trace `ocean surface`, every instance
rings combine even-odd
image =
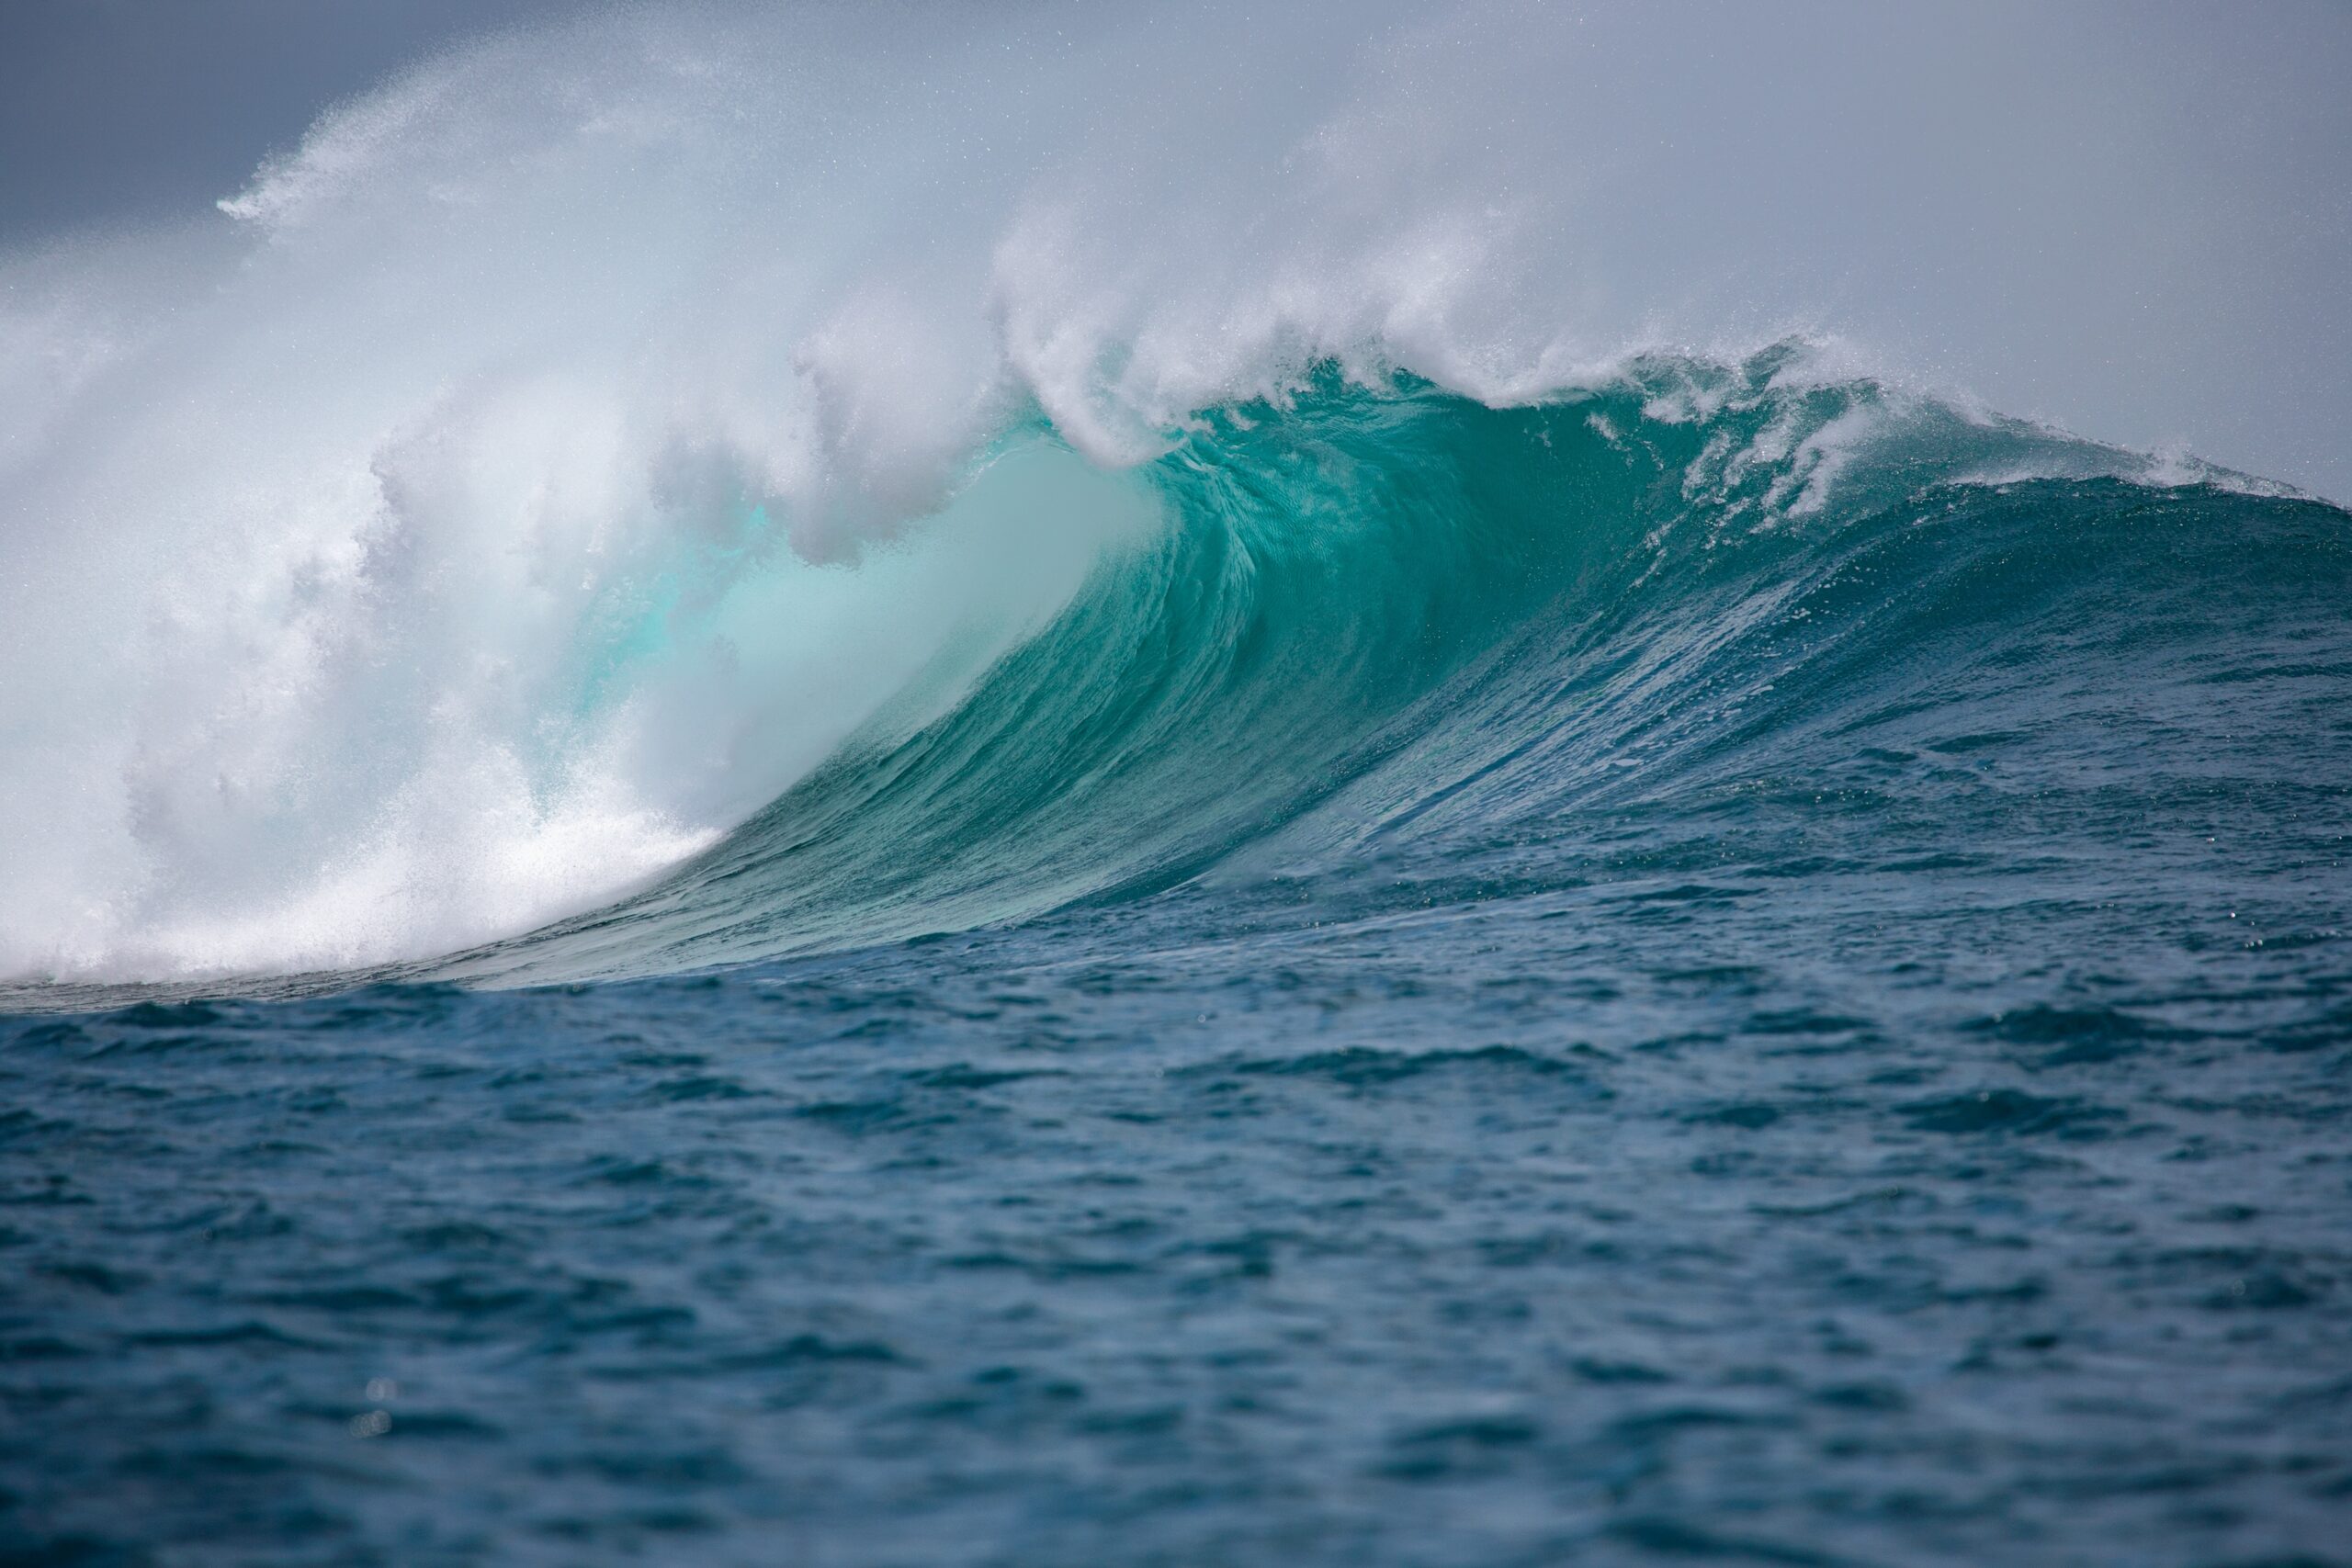
[[[1148,461],[1105,468],[1038,409],[1001,423],[944,513],[1105,518],[1066,595],[993,639],[954,637],[776,797],[588,912],[419,957],[191,971],[127,958],[18,972],[0,1018],[0,1561],[11,1564],[1544,1565],[1581,1562],[2324,1564],[2352,1551],[2352,513],[2287,491],[1806,368],[1791,342],[1735,361],[1656,354],[1541,398],[1479,400],[1418,377],[1311,363],[1277,393],[1199,406]],[[765,519],[746,501],[636,601],[595,601],[596,660],[565,666],[580,705],[694,644]]]

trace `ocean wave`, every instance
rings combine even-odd
[[[269,907],[237,933],[244,974],[317,970],[296,987],[349,984],[352,970],[506,985],[652,974],[907,939],[1216,878],[1250,881],[1380,863],[1438,834],[1453,877],[1479,859],[1460,839],[1514,840],[1560,814],[1639,795],[1709,802],[1806,761],[1826,736],[1854,754],[1962,756],[1965,729],[2010,739],[2109,703],[2151,702],[2230,647],[2233,605],[2280,636],[2333,634],[2311,595],[2352,570],[2340,511],[1951,406],[1868,379],[1824,379],[1813,345],[1789,342],[1735,364],[1652,355],[1600,384],[1497,408],[1404,373],[1369,378],[1325,363],[1276,395],[1200,411],[1147,463],[1103,469],[1035,409],[994,438],[938,515],[847,567],[760,548],[760,507],[738,491],[704,500],[736,530],[664,564],[661,586],[566,627],[560,721],[611,711],[645,716],[642,743],[664,758],[691,744],[656,728],[664,714],[729,712],[738,750],[798,748],[752,773],[786,782],[769,797],[711,795],[702,836],[675,836],[616,902],[510,859],[467,869],[588,908],[481,932],[492,941],[320,964],[309,910]],[[824,693],[769,687],[774,672],[833,657],[864,694],[819,726]],[[2039,677],[2062,645],[2068,704]],[[1507,876],[1522,894],[1573,867]],[[378,887],[332,889],[364,907]],[[711,771],[740,791],[742,764]]]
[[[224,224],[70,241],[0,264],[0,568],[1,975],[21,981],[251,984],[258,976],[417,965],[485,980],[647,971],[985,922],[1182,877],[1303,825],[1442,817],[1455,755],[1489,767],[1578,718],[1591,694],[1566,673],[1605,633],[1628,667],[1712,691],[1805,572],[1931,517],[2005,516],[2003,493],[2047,482],[2055,534],[2095,528],[2115,481],[2199,506],[2304,516],[2291,493],[2194,462],[2085,442],[1916,385],[1835,334],[1600,324],[1571,271],[1551,146],[1494,148],[1514,95],[1585,59],[1572,32],[1529,22],[1487,114],[1461,81],[1500,67],[1479,18],[1380,13],[1314,92],[1264,91],[1329,18],[1279,20],[1250,59],[1141,21],[1059,39],[949,10],[921,38],[826,10],[779,19],[720,7],[619,12],[449,54],[334,112],[223,205]],[[986,82],[944,71],[978,50],[1003,62]],[[1165,67],[1148,94],[1125,85],[1140,50]]]

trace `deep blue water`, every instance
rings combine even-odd
[[[850,748],[703,858],[624,904],[514,942],[397,971],[122,990],[19,987],[0,1026],[0,1562],[30,1563],[1543,1564],[1693,1562],[2243,1564],[2352,1562],[2352,516],[2231,482],[2128,483],[2058,436],[1914,409],[1869,444],[1838,446],[1877,388],[1782,389],[1765,362],[1669,417],[1662,380],[1521,411],[1323,378],[1285,407],[1227,411],[1137,477],[1170,518],[944,718]]]

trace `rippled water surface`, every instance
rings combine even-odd
[[[2350,987],[2325,884],[2226,907],[2250,851],[2222,829],[2158,878],[2010,863],[1946,866],[1712,835],[1673,843],[1628,807],[1571,842],[1497,846],[1491,884],[1384,868],[1338,881],[1180,892],[993,933],[699,978],[503,994],[396,987],[298,1003],[184,1002],[5,1025],[0,1393],[11,1562],[1555,1562],[1570,1560],[2333,1562],[2352,1497]],[[1574,864],[1577,885],[1520,897],[1498,888],[1526,860]]]

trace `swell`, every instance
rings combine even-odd
[[[1492,408],[1407,376],[1362,381],[1324,365],[1285,397],[1204,411],[1170,452],[1132,474],[1161,521],[1104,558],[1069,611],[930,722],[876,724],[706,854],[619,905],[425,967],[430,976],[490,985],[660,974],[1013,921],[1074,903],[1125,901],[1190,882],[1230,896],[1276,882],[1419,889],[1431,874],[1489,897],[1571,880],[1573,865],[1514,853],[1506,875],[1481,863],[1629,805],[1707,835],[1788,794],[1820,804],[1823,765],[1901,758],[2044,778],[2105,771],[2129,797],[2197,765],[2184,694],[2235,679],[2294,707],[2341,689],[2352,663],[2340,611],[2352,571],[2342,513],[2216,473],[2178,475],[2150,460],[1854,380],[1808,380],[1802,346],[1786,344],[1736,366],[1653,357],[1597,389],[1532,406]],[[1826,786],[1857,814],[1946,811],[1847,775]],[[2278,736],[2270,767],[2324,779],[2325,733]],[[1041,420],[1010,440],[1058,447]]]
[[[1496,408],[1415,378],[1314,367],[1282,395],[1202,410],[1156,460],[1108,473],[1071,449],[1042,413],[1014,423],[931,528],[1086,540],[1095,564],[1057,615],[954,637],[818,766],[712,845],[616,903],[427,962],[173,985],[14,987],[8,1006],[89,1006],[162,993],[296,993],[390,978],[498,986],[652,976],[889,942],[1187,888],[1232,930],[1304,906],[1327,921],[1419,905],[1540,897],[1578,886],[1611,833],[1644,837],[1661,866],[1705,867],[1762,834],[1806,845],[1776,875],[1878,859],[1955,874],[2020,852],[2098,857],[2128,869],[2132,820],[2224,764],[2287,792],[2264,808],[2341,812],[2339,705],[2352,672],[2352,556],[2343,512],[2222,471],[2191,470],[1859,379],[1819,376],[1808,345],[1788,342],[1736,364],[1659,355],[1545,401]],[[594,671],[679,660],[676,603],[601,624],[613,646],[573,650]],[[2108,819],[2032,828],[2013,807],[2093,786]]]

